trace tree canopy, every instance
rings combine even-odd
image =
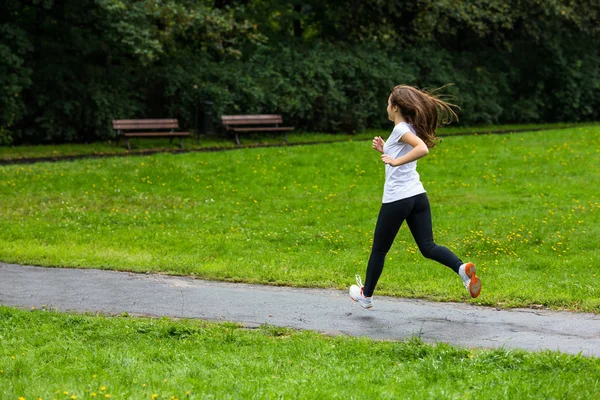
[[[111,137],[110,120],[120,118],[149,117],[177,117],[187,126],[193,125],[198,104],[204,99],[214,102],[216,116],[225,113],[282,113],[298,126],[313,130],[348,131],[381,126],[385,121],[384,104],[390,89],[399,82],[429,88],[455,83],[448,90],[461,106],[461,121],[468,124],[518,122],[597,120],[600,116],[600,2],[592,0],[329,0],[293,0],[285,2],[268,0],[3,0],[0,28],[0,144],[96,140]]]

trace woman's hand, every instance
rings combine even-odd
[[[383,148],[385,143],[383,139],[380,137],[374,137],[373,141],[372,148],[380,152],[381,153],[383,153]]]
[[[384,163],[394,167],[399,165],[398,160],[393,158],[386,154],[382,154],[381,158]]]

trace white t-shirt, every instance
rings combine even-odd
[[[420,180],[419,174],[416,170],[417,162],[415,161],[397,167],[393,167],[387,164],[385,166],[385,181],[383,199],[382,203],[388,203],[407,198],[426,192]],[[410,124],[402,122],[395,126],[390,136],[384,146],[384,153],[395,159],[400,157],[406,154],[414,148],[408,144],[401,142],[400,139],[406,132],[416,133]]]

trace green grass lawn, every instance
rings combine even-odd
[[[364,275],[382,194],[383,166],[367,140],[317,145],[254,149],[212,153],[160,154],[140,157],[110,158],[0,167],[0,261],[37,265],[99,268],[145,272],[156,271],[222,280],[313,287],[348,288],[357,272]],[[449,269],[421,257],[406,227],[402,228],[387,259],[377,294],[451,301],[465,301],[494,306],[534,306],[600,312],[600,162],[600,126],[515,134],[448,137],[419,164],[419,171],[431,201],[436,242],[452,249],[465,261],[475,262],[484,285],[481,297],[471,301],[457,276]]]
[[[114,142],[100,142],[85,144],[72,144],[0,147],[0,161],[39,158],[55,158],[88,155],[120,155],[159,151],[179,152],[178,139],[171,143],[168,138],[158,139],[145,139],[131,139],[132,151],[127,151],[123,139],[117,147]],[[495,125],[470,127],[450,126],[440,129],[438,133],[441,137],[466,134],[483,134],[495,132],[520,131],[527,130],[561,128],[577,125],[572,123],[555,123],[547,124]],[[368,140],[377,135],[385,136],[390,132],[386,130],[369,130],[358,133],[352,134],[329,134],[295,131],[288,134],[289,144],[342,141],[355,141]],[[184,146],[186,150],[227,149],[241,147],[236,145],[231,137],[219,135],[202,135],[200,139],[194,138],[184,139]],[[283,134],[264,135],[259,133],[250,135],[240,135],[241,146],[282,145],[284,140]]]
[[[347,337],[330,337],[311,332],[301,332],[266,326],[251,331],[230,323],[218,324],[191,320],[176,321],[122,317],[109,318],[96,316],[63,314],[45,311],[29,311],[0,307],[0,398],[8,400],[29,399],[145,399],[149,400],[250,398],[339,399],[582,399],[597,399],[600,392],[600,359],[549,352],[528,353],[520,350],[459,349],[444,344],[428,345],[415,338],[405,342],[383,342]]]

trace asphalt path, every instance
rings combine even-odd
[[[97,312],[114,315],[126,312],[131,315],[155,316],[238,322],[250,327],[266,324],[327,333],[369,337],[380,340],[402,340],[416,336],[429,343],[443,342],[467,348],[519,348],[531,351],[554,350],[572,354],[600,357],[600,314],[557,312],[545,310],[519,309],[504,310],[461,303],[443,303],[379,296],[374,297],[374,308],[366,311],[350,300],[346,291],[282,287],[218,282],[156,274],[140,274],[91,269],[45,268],[0,263],[0,305],[22,308],[48,308],[66,312]]]

